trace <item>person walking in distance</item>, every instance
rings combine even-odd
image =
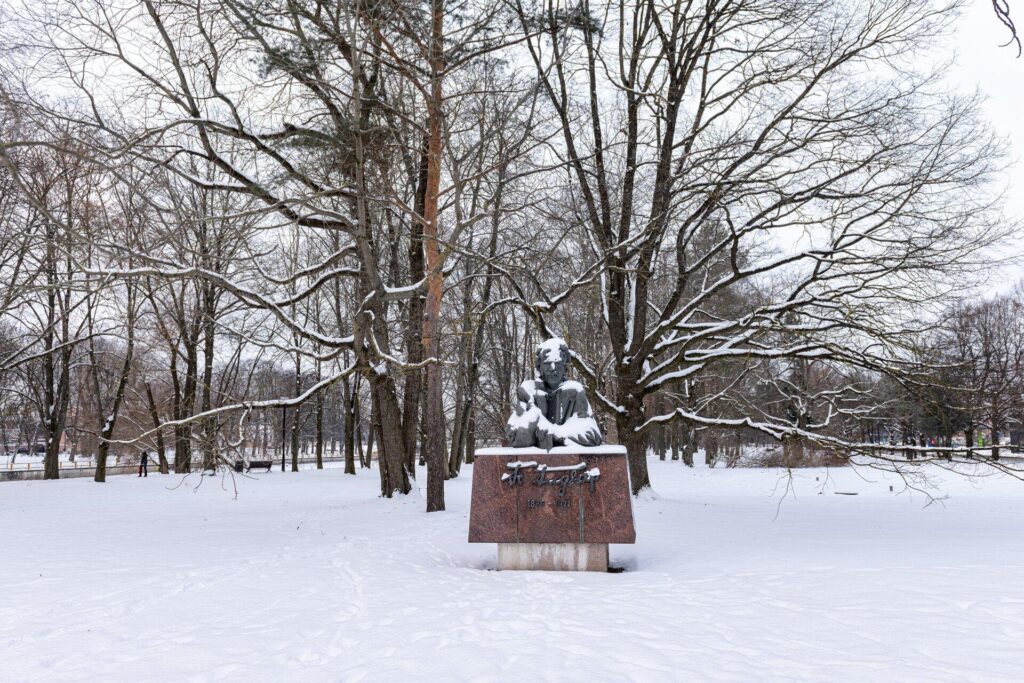
[[[148,454],[146,451],[142,451],[138,474],[139,477],[148,477]]]

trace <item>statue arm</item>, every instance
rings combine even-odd
[[[535,402],[525,386],[519,385],[516,389],[516,397],[514,411],[508,419],[506,427],[506,435],[509,446],[514,447],[530,447],[536,445],[538,421],[542,417]]]
[[[579,391],[574,397],[574,413],[580,427],[578,433],[568,438],[582,446],[589,447],[602,445],[603,439],[600,430],[590,408],[588,399],[585,392]]]
[[[515,411],[517,416],[522,416],[527,409],[535,403],[522,385],[518,385],[516,389]]]

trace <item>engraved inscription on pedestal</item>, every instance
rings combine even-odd
[[[557,447],[551,450],[510,448],[481,449],[475,456],[469,536],[470,542],[569,543],[634,543],[635,537],[625,449],[616,445],[591,448]]]

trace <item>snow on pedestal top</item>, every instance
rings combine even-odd
[[[603,445],[594,447],[574,446],[557,446],[549,450],[533,447],[491,447],[475,450],[474,457],[489,456],[506,456],[510,455],[521,456],[528,456],[564,454],[625,455],[626,447],[617,445]]]

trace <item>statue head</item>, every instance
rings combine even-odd
[[[567,365],[569,358],[569,350],[565,341],[560,338],[555,337],[545,341],[537,347],[536,368],[538,376],[544,383],[546,388],[550,391],[561,385],[565,379]]]

